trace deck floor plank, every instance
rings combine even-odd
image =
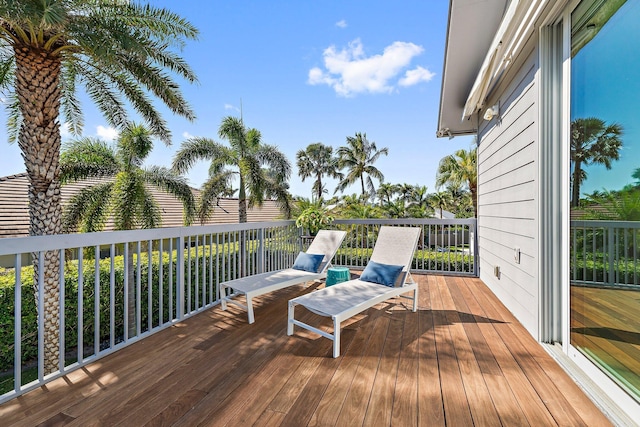
[[[465,393],[461,372],[446,314],[446,308],[441,293],[441,288],[444,284],[444,277],[438,277],[430,283],[430,292],[432,296],[432,304],[434,315],[436,346],[444,407],[446,425],[457,426],[469,426],[473,424],[470,408],[470,402]]]
[[[447,278],[445,282],[439,282],[440,295],[446,308],[446,316],[461,375],[473,420],[475,425],[500,425],[500,420],[480,368],[478,358],[473,350],[467,333],[464,328],[464,323],[461,319],[461,313],[455,305],[449,289],[456,286],[453,279]]]
[[[331,358],[332,342],[297,327],[293,337],[286,336],[287,301],[314,288],[293,287],[256,299],[256,324],[248,325],[244,311],[232,306],[227,312],[216,306],[0,406],[0,425],[24,426],[49,425],[190,426],[194,425],[261,426],[423,425],[436,426],[481,425],[608,425],[608,421],[537,342],[530,336],[479,279],[448,276],[414,275],[420,286],[419,308],[416,314],[401,300],[385,302],[349,320],[343,327],[341,357]],[[300,313],[300,319],[330,331],[331,325],[312,313]]]
[[[376,373],[372,392],[367,406],[367,410],[364,420],[364,425],[369,426],[375,426],[379,425],[384,426],[390,425],[393,403],[394,393],[397,381],[397,376],[403,325],[401,314],[395,315],[389,315],[390,323],[385,341],[381,359]],[[395,313],[394,309],[390,313]]]

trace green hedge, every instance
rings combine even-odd
[[[572,280],[579,281],[590,282],[609,283],[605,278],[609,273],[609,264],[604,262],[602,258],[598,259],[594,259],[590,254],[585,258],[580,257],[575,259],[572,258],[570,264],[570,272],[572,276]],[[634,273],[639,280],[640,278],[640,263],[632,260],[627,261],[619,261],[615,263],[613,271],[614,275],[613,279],[617,284],[636,285],[640,284],[638,280],[634,280]]]
[[[196,270],[201,278],[203,262],[206,269],[206,280],[210,278],[209,267],[220,268],[213,275],[213,293],[217,295],[217,279],[223,281],[235,276],[237,267],[231,262],[237,258],[237,244],[223,245],[224,256],[218,255],[216,260],[215,244],[212,260],[209,246],[194,247],[184,253],[184,271],[186,277],[190,263],[191,281],[185,277],[184,313],[203,307],[203,298],[209,301],[211,288],[207,285],[203,295],[201,280],[196,278]],[[15,274],[13,269],[0,269],[0,323],[5,326],[0,329],[0,372],[13,369],[14,346],[14,292]],[[22,326],[22,344],[23,366],[37,357],[37,314],[33,281],[33,266],[26,266],[21,268]],[[153,328],[160,324],[160,311],[158,295],[160,290],[160,255],[158,251],[151,252],[151,288],[149,288],[149,254],[147,250],[140,255],[141,313],[141,332],[147,331],[149,322],[148,290],[152,292],[151,322]],[[66,357],[72,362],[77,359],[75,352],[78,336],[77,326],[78,322],[78,260],[66,262],[64,268],[65,290],[65,348],[72,351]],[[84,356],[94,354],[95,337],[94,332],[95,302],[95,260],[86,258],[83,263],[83,340],[85,347]],[[100,318],[99,347],[108,347],[110,336],[110,302],[111,262],[109,257],[98,261],[99,289],[99,314]],[[124,292],[125,258],[121,255],[114,257],[114,343],[122,342],[124,335]],[[176,269],[177,251],[172,252],[172,271],[169,271],[169,252],[162,253],[163,274],[162,287],[163,298],[162,319],[164,323],[176,317]],[[265,254],[265,268],[270,269],[270,261],[283,255],[295,257],[294,248],[267,250]],[[256,260],[255,245],[247,244],[247,268],[252,269]],[[172,300],[173,311],[169,313],[169,275],[171,275],[173,290]],[[137,256],[133,255],[134,271],[137,275]],[[190,290],[191,305],[186,297]],[[196,293],[199,301],[196,308]]]
[[[467,273],[473,273],[473,266],[474,256],[463,252],[457,252],[453,251],[447,252],[439,252],[435,250],[425,249],[415,251],[411,269]],[[346,265],[351,264],[364,266],[370,258],[373,251],[373,248],[343,248],[338,250],[334,260],[334,264],[341,265]]]

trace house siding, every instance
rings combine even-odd
[[[516,63],[508,71],[493,92],[487,105],[500,104],[500,115],[489,122],[481,122],[479,131],[478,164],[478,226],[480,262],[480,277],[535,338],[539,336],[539,306],[540,302],[538,253],[539,157],[539,126],[538,117],[539,89],[538,72],[539,66],[537,46],[532,36],[526,44]],[[516,262],[514,255],[515,247],[520,249],[520,263]],[[500,274],[497,278],[493,272],[496,266],[500,266]]]

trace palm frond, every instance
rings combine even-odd
[[[129,121],[125,104],[122,100],[119,93],[115,91],[110,82],[105,80],[105,74],[100,70],[87,63],[78,64],[78,72],[83,74],[81,80],[89,97],[92,99],[98,108],[103,114],[108,123],[118,129],[124,128]]]
[[[228,140],[232,148],[237,152],[245,152],[247,140],[246,142],[245,130],[246,131],[241,119],[231,116],[226,116],[222,121],[219,127],[218,133],[218,137]]]
[[[6,109],[7,119],[6,123],[9,143],[15,143],[18,139],[20,129],[22,125],[23,118],[20,109],[20,102],[14,91],[7,97],[6,104]]]
[[[140,194],[139,205],[141,209],[138,218],[141,228],[148,229],[157,228],[161,226],[162,219],[161,210],[154,199],[151,193],[145,191]]]
[[[185,178],[172,172],[167,168],[156,166],[152,166],[144,171],[144,181],[173,195],[183,203],[184,213],[184,221],[185,225],[191,225],[196,213],[195,200],[193,193]]]
[[[183,37],[190,39],[197,39],[199,32],[191,23],[178,15],[164,8],[157,8],[150,5],[140,5],[129,2],[120,2],[108,7],[104,7],[100,9],[101,14],[116,19],[120,22],[145,33],[149,38],[174,39],[177,41]]]
[[[69,131],[74,135],[80,135],[84,126],[84,119],[81,104],[77,96],[77,91],[78,71],[75,66],[75,62],[67,61],[62,63],[62,71],[60,76],[61,96],[61,110],[64,118],[69,127]]]
[[[222,196],[228,193],[233,175],[232,171],[227,170],[211,176],[202,186],[198,203],[197,213],[197,217],[201,224],[204,224],[213,215],[217,199]]]
[[[66,205],[63,213],[62,222],[62,227],[65,232],[73,232],[77,231],[88,232],[98,231],[102,230],[106,221],[110,208],[109,198],[113,187],[113,182],[107,182],[88,187],[83,189],[69,200]]]
[[[113,206],[113,216],[116,229],[121,230],[127,230],[134,229],[147,219],[138,217],[138,207],[144,202],[147,192],[142,177],[134,173],[119,172],[116,176],[114,183],[114,187],[112,200]]]
[[[64,144],[62,150],[60,158],[60,180],[63,184],[80,180],[92,177],[100,177],[113,176],[119,171],[119,163],[116,156],[116,152],[105,142],[96,138],[81,138]]]
[[[289,179],[291,174],[291,165],[286,156],[273,145],[263,144],[260,147],[256,154],[257,159],[276,173],[278,180],[285,181]]]
[[[200,137],[195,137],[186,140],[181,145],[181,147],[175,155],[172,164],[172,170],[177,173],[184,173],[195,164],[199,160],[224,158],[225,160],[229,157],[228,149],[220,144],[211,139]]]

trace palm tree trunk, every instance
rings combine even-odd
[[[474,185],[469,185],[469,189],[471,194],[473,208],[474,210],[474,217],[477,218],[478,216],[477,192],[477,187],[474,183]]]
[[[18,138],[18,144],[22,153],[30,183],[29,191],[30,235],[34,236],[59,234],[61,230],[61,212],[59,175],[60,131],[58,119],[60,102],[59,76],[61,63],[59,56],[52,56],[43,51],[38,51],[27,48],[15,49],[16,66],[16,92],[20,105],[20,111],[23,119]],[[59,311],[60,275],[59,253],[52,251],[44,253],[43,264],[39,264],[38,255],[34,256],[34,277],[38,278],[41,270],[44,278],[43,283],[33,286],[37,302],[39,291],[44,293],[44,307],[38,307],[38,315],[44,319],[44,375],[58,370],[59,350],[59,335],[60,315]]]
[[[363,175],[360,175],[360,177],[362,193],[363,197],[365,194],[365,187]]]
[[[574,164],[573,179],[572,186],[571,203],[571,207],[579,207],[580,195],[579,197],[580,191],[580,185],[581,165],[580,161],[576,160]]]
[[[318,174],[316,182],[317,182],[317,201],[320,201],[322,198],[322,187],[321,176],[322,175]]]

